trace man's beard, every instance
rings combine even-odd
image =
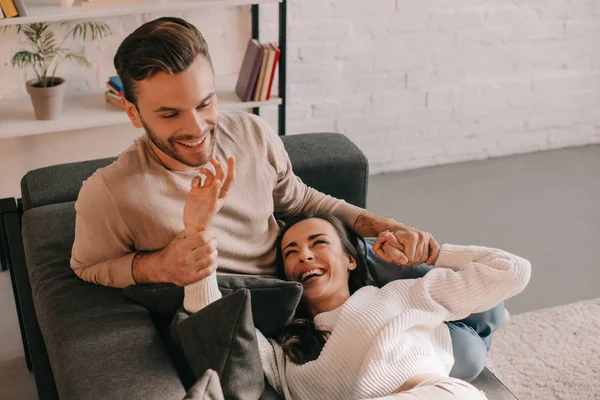
[[[173,159],[191,168],[199,168],[207,164],[214,153],[215,141],[217,126],[212,127],[206,139],[211,141],[209,151],[204,151],[194,154],[186,154],[186,155],[179,153],[175,143],[177,141],[193,140],[197,138],[188,135],[174,136],[165,141],[159,138],[156,134],[142,119],[142,124],[148,136],[152,143],[168,156]]]

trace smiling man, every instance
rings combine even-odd
[[[265,121],[254,115],[243,112],[220,112],[213,67],[206,41],[194,26],[179,18],[161,18],[142,25],[124,39],[115,56],[114,65],[124,85],[124,106],[134,126],[145,129],[146,134],[139,138],[110,165],[97,171],[84,182],[75,205],[76,221],[71,267],[80,278],[91,283],[120,288],[135,284],[166,283],[189,287],[197,283],[217,270],[222,273],[265,275],[275,275],[275,244],[279,229],[277,219],[304,213],[334,214],[363,237],[375,237],[388,229],[395,236],[401,265],[434,264],[440,246],[430,234],[404,225],[390,218],[378,217],[362,209],[308,187],[294,174],[289,158],[279,137]],[[235,181],[232,185],[234,162],[228,162],[227,197],[223,197],[209,230],[203,229],[184,231],[184,208],[193,197],[192,182],[212,158],[216,158],[222,166],[229,157],[235,159]],[[452,331],[455,355],[467,359],[456,363],[464,368],[451,376],[470,380],[481,371],[492,332],[498,324],[498,315],[503,316],[503,307],[489,313],[483,313]]]
[[[245,112],[220,112],[212,63],[206,41],[194,26],[179,18],[161,18],[142,25],[122,42],[114,59],[115,68],[123,83],[125,108],[134,126],[144,129],[146,133],[120,155],[116,162],[95,172],[83,185],[76,203],[76,229],[71,261],[72,268],[81,279],[98,284],[120,288],[137,283],[170,282],[182,287],[198,281],[218,268],[220,272],[261,275],[274,275],[275,241],[279,227],[274,216],[285,217],[302,212],[319,211],[335,214],[364,236],[374,236],[386,229],[393,230],[406,246],[410,265],[428,260],[431,246],[437,251],[437,244],[430,234],[403,225],[391,219],[377,217],[361,209],[307,187],[293,172],[288,156],[279,137],[263,119]],[[223,207],[213,221],[212,229],[186,237],[183,231],[183,209],[193,178],[212,156],[223,162],[230,156],[236,160],[236,180]]]

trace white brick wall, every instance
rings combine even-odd
[[[352,139],[367,155],[374,173],[600,142],[600,0],[524,0],[517,2],[492,2],[481,0],[366,1],[362,0],[288,0],[288,133],[327,131],[340,131]],[[0,196],[18,195],[18,179],[29,169],[60,162],[115,155],[139,133],[129,127],[124,126],[0,141]],[[197,25],[207,37],[217,69],[221,73],[237,71],[250,30],[248,6],[207,12],[181,14]],[[107,75],[112,74],[112,56],[122,38],[141,23],[157,14],[107,19],[117,34],[99,43],[86,44],[85,50],[96,66],[91,72],[67,66],[60,72],[71,80],[71,91],[101,87]],[[24,95],[25,74],[10,67],[8,58],[19,45],[14,33],[0,36],[0,98]],[[277,6],[262,6],[261,40],[277,39]],[[261,114],[276,126],[276,108],[264,108]]]

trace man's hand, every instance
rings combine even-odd
[[[398,265],[407,266],[413,266],[425,263],[429,265],[433,265],[437,259],[439,252],[440,246],[431,234],[400,223],[392,218],[380,217],[365,211],[359,215],[354,225],[355,232],[364,237],[378,237],[377,241],[374,245],[374,250],[379,256],[378,250],[384,255],[383,259],[387,262],[393,262]],[[390,231],[395,240],[388,242],[389,236],[380,236],[387,231]],[[381,247],[388,243],[386,248]],[[390,246],[397,250],[390,249]],[[402,253],[403,257],[397,253]],[[391,257],[393,255],[395,262]]]
[[[135,282],[139,284],[148,283],[172,283],[179,286],[185,286],[200,281],[217,270],[217,242],[214,234],[209,229],[186,236],[184,231],[180,232],[164,249],[150,253],[139,253],[134,257],[132,271]]]
[[[380,233],[373,246],[374,252],[385,261],[389,263],[393,263],[399,266],[411,266],[423,263],[430,265],[434,265],[439,254],[440,246],[429,233],[421,231],[398,230],[395,232],[385,231]]]
[[[227,174],[223,169],[220,163],[214,158],[209,159],[211,163],[214,167],[216,172],[214,175],[209,169],[202,168],[200,172],[207,176],[202,186],[200,177],[194,177],[192,181],[192,186],[185,203],[183,221],[184,219],[185,234],[189,235],[206,229],[225,202],[228,193],[235,178],[235,161],[232,156],[228,160]]]

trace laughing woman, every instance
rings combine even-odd
[[[450,333],[444,322],[462,319],[473,313],[482,312],[521,292],[530,280],[531,266],[527,260],[498,249],[474,246],[442,245],[433,269],[422,278],[393,281],[381,288],[372,285],[364,257],[358,249],[359,238],[336,218],[328,215],[293,217],[281,231],[277,241],[277,265],[282,276],[291,281],[300,282],[304,288],[299,311],[304,318],[293,321],[277,339],[267,339],[257,330],[261,358],[266,379],[286,399],[445,399],[485,399],[485,395],[467,382],[448,377],[454,362]],[[184,306],[188,312],[196,312],[221,296],[214,274],[187,288]],[[380,257],[394,261],[399,259],[398,247],[391,235],[383,232],[377,239],[374,248]],[[191,190],[219,191],[220,180],[209,177],[203,186]],[[202,216],[207,227],[212,216]],[[216,194],[206,198],[218,198]]]

